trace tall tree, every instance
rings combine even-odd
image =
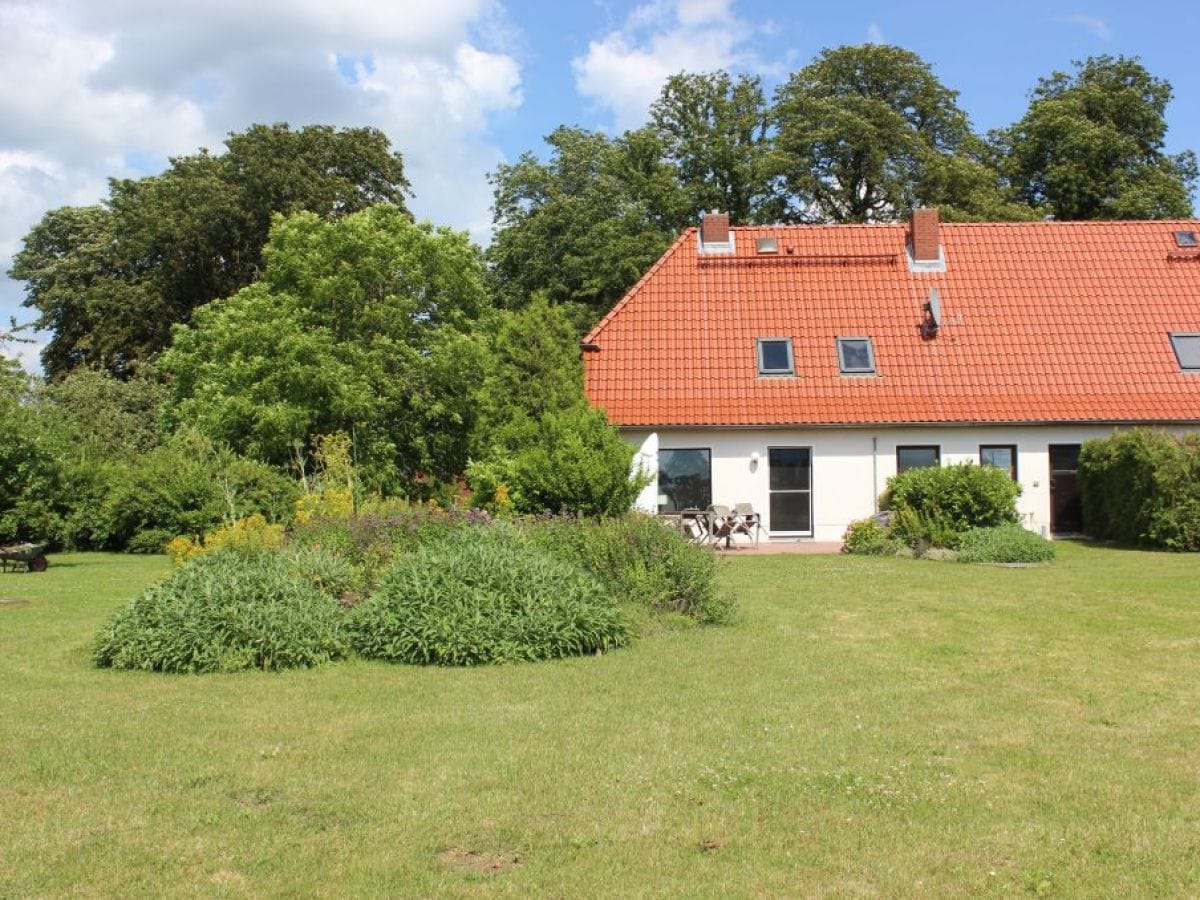
[[[1197,157],[1190,150],[1172,156],[1163,152],[1166,129],[1165,109],[1173,93],[1169,82],[1153,77],[1136,58],[1100,56],[1077,62],[1073,73],[1056,72],[1040,80],[1025,116],[1011,127],[993,134],[1003,170],[1020,199],[1062,219],[1145,218],[1189,217],[1193,212],[1190,196],[1197,177]]]
[[[491,177],[495,195],[494,216],[497,232],[487,252],[501,304],[510,307],[522,306],[535,292],[542,291],[553,304],[570,304],[583,309],[583,320],[593,320],[609,308],[663,251],[682,225],[686,204],[671,167],[664,162],[662,140],[647,128],[615,138],[575,128],[561,127],[545,139],[553,150],[547,163],[526,152],[513,164],[501,165]]]
[[[688,205],[688,220],[697,221],[701,212],[715,209],[728,212],[735,225],[779,221],[785,208],[769,169],[768,110],[759,78],[741,74],[735,80],[726,70],[707,73],[681,73],[670,77],[650,111],[653,128],[663,141],[666,158],[673,164]]]
[[[966,114],[957,107],[957,92],[945,87],[917,54],[896,46],[870,44],[823,50],[812,63],[793,75],[776,93],[774,115],[777,130],[775,162],[789,194],[790,217],[802,221],[863,222],[900,219],[915,205],[952,205],[960,218],[987,214],[1004,204],[995,177],[986,170]],[[971,189],[965,196],[958,193],[964,186]]]
[[[195,308],[249,284],[261,267],[261,253],[273,215],[306,210],[332,220],[381,201],[401,206],[409,188],[400,159],[381,132],[367,128],[338,130],[325,126],[310,126],[294,131],[285,125],[255,126],[226,140],[226,152],[218,156],[205,151],[175,159],[161,176],[111,181],[107,201],[95,207],[66,207],[48,212],[28,234],[9,274],[26,282],[26,305],[39,311],[35,326],[53,332],[42,361],[49,375],[57,378],[79,365],[103,368],[125,378],[169,344],[172,324],[186,321]]]
[[[175,378],[167,405],[169,420],[188,424],[237,451],[277,465],[286,465],[297,448],[311,448],[313,436],[341,431],[353,435],[356,454],[369,487],[401,490],[418,471],[445,476],[465,469],[470,436],[477,413],[476,393],[485,371],[486,350],[475,323],[490,310],[480,255],[464,234],[413,223],[404,210],[383,203],[334,222],[303,211],[276,222],[265,252],[263,277],[233,296],[199,308],[189,325],[177,326],[173,345],[161,358],[161,368]]]

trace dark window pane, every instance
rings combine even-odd
[[[1200,335],[1178,334],[1172,334],[1171,339],[1180,367],[1186,370],[1200,370]]]
[[[660,511],[674,512],[690,508],[705,509],[712,503],[711,482],[711,454],[709,449],[659,449],[659,462],[658,492],[660,496]]]
[[[761,372],[787,373],[792,371],[792,365],[790,345],[790,340],[763,340],[759,342],[760,368]]]
[[[770,532],[811,532],[811,494],[807,491],[774,493],[770,494]]]
[[[839,339],[838,343],[840,356],[839,360],[841,371],[845,373],[869,373],[875,370],[870,339]]]
[[[809,490],[811,483],[811,450],[807,448],[772,448],[768,450],[769,458],[769,490]]]
[[[901,473],[909,469],[936,466],[940,464],[940,446],[902,446],[897,448],[897,474]]]
[[[1080,444],[1061,444],[1059,445],[1049,445],[1050,469],[1057,471],[1077,471],[1079,467]]]

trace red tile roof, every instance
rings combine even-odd
[[[913,273],[906,262],[907,225],[736,227],[734,255],[699,254],[695,229],[688,229],[585,339],[600,351],[584,353],[586,393],[617,425],[640,426],[1021,422],[1163,422],[1200,420],[1200,373],[1182,373],[1167,334],[1200,331],[1200,251],[1179,250],[1173,231],[1200,231],[1200,221],[1156,222],[941,224],[946,272]],[[793,338],[795,377],[758,377],[755,338],[784,336]],[[837,336],[871,336],[878,376],[841,376],[836,353]],[[920,326],[932,286],[939,289],[944,321],[936,338],[923,339]],[[778,238],[778,256],[756,254],[754,241],[762,236]]]

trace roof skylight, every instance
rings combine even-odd
[[[763,375],[794,375],[794,365],[792,347],[792,342],[790,338],[758,338],[757,344],[758,374]]]
[[[1200,372],[1200,333],[1173,333],[1169,335],[1178,361],[1181,369],[1186,372]]]
[[[838,337],[837,342],[839,369],[842,374],[875,374],[876,370],[871,337]]]
[[[1178,247],[1185,248],[1191,248],[1200,246],[1200,242],[1195,231],[1175,231],[1173,236]]]

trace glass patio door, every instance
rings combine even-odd
[[[776,447],[768,449],[769,475],[769,530],[772,535],[793,535],[800,536],[812,534],[811,447]]]

